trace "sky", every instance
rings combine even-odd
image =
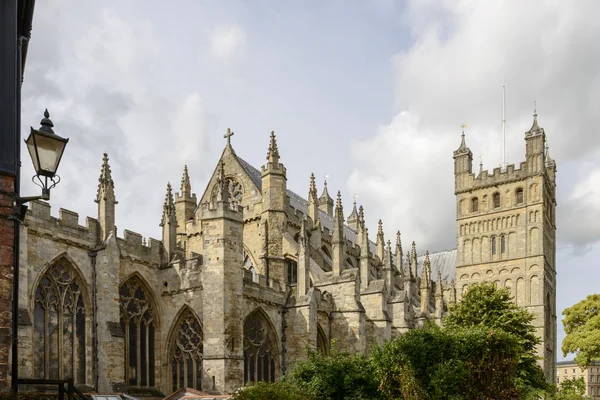
[[[22,126],[24,138],[32,125],[36,129],[47,107],[57,134],[70,138],[59,171],[61,182],[52,192],[53,215],[62,207],[80,213],[80,224],[97,215],[95,198],[103,151],[109,154],[117,199],[116,223],[120,237],[125,228],[157,239],[167,181],[178,189],[184,165],[188,165],[193,190],[200,197],[226,143],[223,135],[229,127],[235,132],[231,142],[239,156],[257,167],[264,164],[271,130],[276,132],[281,158],[287,168],[288,188],[306,196],[311,172],[321,188],[326,175],[330,193],[340,189],[346,212],[350,213],[353,196],[364,206],[367,224],[373,233],[381,217],[388,238],[399,229],[406,243],[416,241],[419,253],[456,248],[452,153],[460,144],[461,124],[466,124],[466,140],[474,155],[474,170],[481,159],[489,171],[503,162],[502,87],[506,86],[506,162],[518,164],[525,159],[524,132],[531,127],[534,102],[557,166],[557,317],[560,322],[563,309],[598,291],[600,245],[600,136],[597,131],[600,106],[600,18],[600,3],[594,0],[562,1],[386,0],[271,1],[179,0],[167,3],[156,0],[105,1],[37,0],[22,93]],[[22,194],[33,195],[40,190],[27,180],[34,172],[23,147]],[[559,346],[565,333],[558,323]]]

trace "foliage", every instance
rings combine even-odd
[[[575,361],[582,367],[589,365],[592,361],[600,359],[600,294],[593,294],[576,304],[568,308],[563,311],[564,318],[563,323],[566,335],[562,343],[562,351],[564,357],[569,353],[576,353]]]
[[[250,386],[241,389],[236,392],[232,398],[235,400],[309,400],[309,396],[304,396],[299,393],[296,387],[287,381],[283,380],[275,383],[258,382]]]
[[[554,388],[553,392],[549,394],[548,398],[552,400],[587,400],[591,398],[585,395],[585,384],[584,380],[581,376],[580,378],[575,378],[567,379],[561,382],[559,388]]]
[[[333,345],[330,354],[326,356],[308,349],[308,356],[306,360],[300,361],[290,373],[290,379],[294,383],[301,393],[307,393],[313,400],[372,399],[382,399],[381,395],[378,391],[378,385],[374,375],[374,368],[371,362],[365,357],[361,355],[353,355],[347,352],[342,352]]]
[[[517,338],[512,334],[480,328],[444,330],[433,324],[428,324],[425,328],[413,330],[392,341],[388,342],[382,347],[376,347],[373,351],[373,361],[380,384],[380,389],[387,399],[417,400],[436,399],[513,399],[517,396],[516,379],[519,346]]]
[[[450,330],[461,328],[486,328],[511,334],[517,340],[519,347],[519,352],[517,375],[517,385],[524,391],[534,392],[548,388],[542,370],[537,364],[536,347],[540,342],[532,322],[534,318],[533,314],[515,304],[508,289],[498,289],[494,283],[485,282],[480,284],[471,285],[463,296],[461,301],[454,305],[444,320],[444,327]]]

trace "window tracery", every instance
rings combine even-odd
[[[80,283],[73,268],[63,263],[58,263],[48,269],[41,278],[35,293],[33,347],[34,345],[34,377],[42,379],[64,379],[73,377],[76,383],[86,383],[86,359],[85,355],[86,333],[86,312]]]
[[[263,313],[258,310],[248,316],[244,324],[244,383],[261,381],[270,382],[274,382],[278,375],[279,355],[277,344],[276,336],[269,322]]]
[[[203,337],[201,324],[191,311],[187,309],[182,315],[178,323],[177,329],[171,347],[171,357],[170,361],[171,369],[171,379],[173,392],[184,387],[201,390],[202,384]]]
[[[119,291],[121,318],[121,325],[125,334],[125,357],[125,382],[131,386],[155,386],[155,312],[148,294],[139,278],[133,277],[122,284]]]
[[[232,209],[236,209],[241,203],[243,194],[243,190],[242,186],[235,178],[231,177],[226,177],[225,179],[228,185],[229,191],[229,196],[228,200]],[[216,201],[217,195],[219,188],[218,182],[213,187],[211,194],[211,201]]]

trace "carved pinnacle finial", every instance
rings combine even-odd
[[[329,203],[333,203],[333,199],[330,196],[328,192],[327,184],[327,180],[328,175],[325,175],[324,186],[323,192],[322,193],[319,199],[322,201],[325,201]]]
[[[378,224],[378,231],[377,235],[383,237],[383,224],[381,219],[379,219]]]
[[[183,175],[181,181],[181,190],[182,196],[184,193],[191,194],[191,187],[190,180],[188,172],[188,168],[186,164],[184,167]]]
[[[99,201],[104,200],[113,201],[116,205],[117,203],[115,200],[114,186],[114,182],[112,178],[108,155],[105,151],[103,157],[100,177],[99,177],[98,181],[99,181],[97,192],[96,202],[101,202]]]
[[[278,148],[274,131],[272,131],[271,134],[270,138],[270,142],[268,150],[267,159],[269,163],[278,163],[280,157],[279,155]]]
[[[402,249],[401,238],[401,234],[399,230],[397,232],[397,239],[396,243],[397,247],[401,248],[400,249],[400,250]]]
[[[534,115],[533,113],[534,118],[537,118],[537,109],[536,102],[534,99]]]
[[[173,196],[172,192],[172,188],[170,182],[168,182],[166,191],[165,200],[163,206],[163,213],[162,220],[160,226],[164,226],[165,223],[173,223],[176,219],[175,209]]]
[[[429,252],[427,249],[425,256],[425,261],[423,262],[427,265],[430,265],[430,261]]]
[[[309,192],[309,198],[315,200],[316,202],[317,198],[317,191],[315,182],[315,178],[314,173],[311,173],[310,179]]]
[[[342,208],[341,193],[338,189],[336,203],[336,209],[339,209],[341,212]]]

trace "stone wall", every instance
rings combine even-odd
[[[11,353],[12,317],[12,294],[14,255],[14,223],[10,218],[13,212],[12,205],[13,199],[8,193],[13,193],[15,181],[13,176],[0,173],[0,391],[7,390],[9,385],[9,358]]]

